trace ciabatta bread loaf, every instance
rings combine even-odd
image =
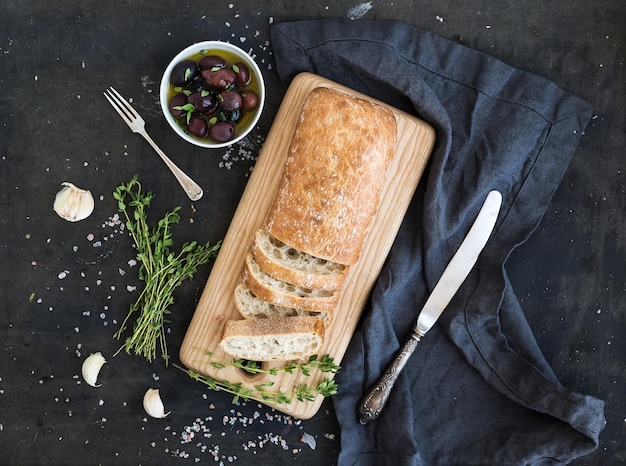
[[[280,241],[274,237],[265,229],[259,229],[255,235],[251,251],[255,260],[263,271],[275,278],[298,286],[315,289],[330,290],[339,290],[342,285],[349,267],[329,260],[319,258],[300,251]]]
[[[256,232],[253,243],[247,253],[240,283],[234,293],[237,308],[244,319],[226,322],[220,345],[224,351],[237,358],[261,361],[298,359],[316,353],[322,346],[325,329],[339,300],[349,267],[357,262],[379,205],[389,166],[395,153],[396,121],[392,111],[371,101],[334,89],[320,87],[312,90],[305,100],[290,143],[283,172],[263,227]]]
[[[291,360],[305,358],[318,352],[324,341],[324,325],[321,320],[315,317],[306,317],[294,316],[285,318],[269,319],[255,319],[231,320],[226,322],[220,344],[221,349],[235,358],[256,361]]]
[[[301,252],[342,264],[351,265],[357,261],[378,206],[385,181],[388,167],[394,155],[397,130],[395,116],[389,109],[375,103],[327,87],[319,87],[312,90],[305,100],[290,143],[284,171],[267,217],[266,228],[275,238]]]
[[[243,281],[247,287],[254,295],[263,300],[276,306],[288,307],[311,311],[332,311],[336,306],[340,295],[340,291],[332,291],[304,288],[279,280],[275,279],[268,274],[262,271],[250,253],[246,255],[245,265],[242,275]]]
[[[332,319],[332,312],[328,311],[324,312],[311,311],[279,306],[269,303],[258,298],[249,290],[245,284],[241,283],[235,288],[235,305],[241,316],[247,319],[273,319],[294,316],[314,316],[322,320],[327,328]]]

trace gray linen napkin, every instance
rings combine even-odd
[[[421,117],[435,127],[438,138],[431,160],[374,290],[370,303],[349,347],[337,379],[341,390],[333,399],[341,431],[340,465],[483,465],[562,464],[595,450],[604,422],[604,402],[563,388],[542,356],[507,277],[505,263],[513,248],[525,241],[539,223],[563,175],[592,112],[590,104],[567,93],[546,79],[514,68],[494,58],[403,23],[392,21],[311,20],[275,24],[271,34],[279,76],[287,83],[302,70],[316,73]],[[422,340],[397,383],[385,409],[377,420],[363,427],[358,421],[357,405],[408,336],[418,312],[468,230],[488,192],[495,188],[503,194],[503,206],[494,233],[475,267],[435,327]]]

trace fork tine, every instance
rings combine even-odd
[[[110,85],[109,90],[113,95],[118,103],[121,104],[125,111],[127,111],[133,119],[139,119],[140,117],[139,115],[127,100],[123,97]]]
[[[103,93],[105,97],[117,112],[127,124],[130,124],[132,120],[130,116],[120,108],[118,103],[114,98],[108,91],[109,90],[105,90]]]

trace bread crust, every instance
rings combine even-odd
[[[358,259],[378,206],[388,167],[394,155],[397,127],[393,112],[378,104],[327,87],[318,87],[311,91],[305,101],[290,144],[283,174],[268,214],[265,227],[278,239],[300,251],[328,260],[348,265],[354,264]]]
[[[294,266],[288,266],[284,261],[280,261],[273,257],[262,247],[261,243],[269,240],[263,237],[267,232],[263,230],[257,230],[254,241],[250,251],[255,260],[263,271],[276,279],[281,280],[302,287],[316,289],[333,291],[341,288],[346,277],[349,266],[341,264],[335,264],[338,266],[332,272],[324,273],[325,274],[313,272],[314,267],[309,267],[308,270],[299,269]],[[313,256],[307,255],[310,259],[314,260]]]
[[[248,252],[242,274],[242,281],[255,296],[262,300],[278,306],[294,308],[309,311],[332,311],[336,307],[339,300],[340,294],[340,290],[330,291],[322,290],[306,289],[277,280],[262,271],[250,253]]]

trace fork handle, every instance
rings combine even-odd
[[[161,158],[171,171],[182,187],[188,196],[193,201],[197,201],[202,197],[203,191],[201,187],[177,166],[156,144],[148,134],[144,130],[141,134],[153,148]]]

